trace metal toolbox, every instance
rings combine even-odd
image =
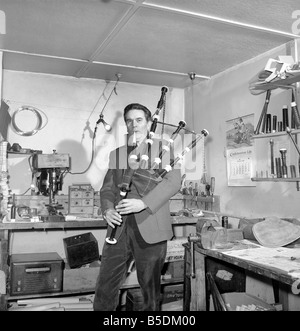
[[[16,254],[12,254],[10,266],[11,271],[10,284],[10,292],[11,296],[22,295],[46,293],[52,293],[61,292],[63,289],[63,277],[64,261],[57,253],[53,252],[49,253]]]

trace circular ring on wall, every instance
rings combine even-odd
[[[45,114],[42,111],[34,107],[28,106],[23,106],[19,108],[13,113],[13,115],[11,121],[12,126],[15,132],[20,135],[23,136],[31,136],[35,134],[43,128],[43,122],[41,114],[41,113]],[[29,111],[33,112],[37,119],[37,123],[34,129],[33,130],[24,132],[17,126],[16,121],[16,115],[23,111]]]

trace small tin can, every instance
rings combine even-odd
[[[227,216],[223,216],[222,219],[222,227],[226,228],[227,230],[228,228],[228,217]]]

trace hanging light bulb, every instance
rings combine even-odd
[[[111,125],[108,124],[104,119],[104,118],[103,114],[100,114],[100,117],[98,121],[97,120],[97,124],[102,123],[104,127],[107,132],[110,132],[112,128]]]
[[[103,120],[104,127],[107,132],[110,132],[112,128],[111,127],[109,124],[104,121]]]

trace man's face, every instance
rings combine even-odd
[[[145,114],[142,110],[134,109],[129,111],[126,115],[126,120],[125,120],[129,136],[132,139],[133,134],[135,133],[137,142],[138,143],[142,142],[145,139],[150,128],[151,122],[147,122],[145,115]]]

